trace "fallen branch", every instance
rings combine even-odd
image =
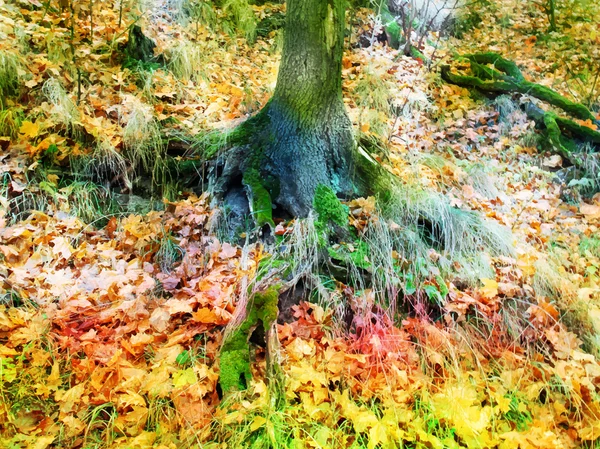
[[[583,104],[574,102],[564,97],[550,88],[526,80],[521,71],[515,63],[495,53],[481,53],[463,57],[470,62],[470,74],[464,75],[453,73],[448,65],[442,67],[441,75],[446,82],[468,88],[473,88],[488,94],[498,95],[519,93],[531,96],[562,110],[576,119],[587,121],[596,126],[600,125],[594,114]],[[525,108],[525,112],[545,130],[547,140],[552,150],[567,159],[574,165],[580,166],[583,160],[577,154],[577,141],[600,145],[600,133],[589,126],[582,125],[574,120],[562,117],[551,111],[545,111],[532,103],[528,103]]]

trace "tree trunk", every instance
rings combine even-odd
[[[315,187],[320,184],[329,186],[342,195],[350,195],[353,190],[350,173],[354,140],[350,121],[346,113],[342,98],[341,75],[344,34],[344,0],[288,0],[283,52],[275,93],[268,107],[269,124],[272,140],[265,152],[270,172],[280,181],[280,193],[275,201],[293,215],[304,216],[311,209]]]

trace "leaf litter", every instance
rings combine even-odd
[[[141,12],[127,4],[121,14],[105,1],[76,5],[75,16],[32,2],[2,2],[0,55],[31,93],[3,104],[4,110],[24,111],[26,118],[12,124],[2,115],[0,214],[0,445],[8,447],[252,447],[278,443],[286,447],[587,448],[600,438],[600,366],[598,362],[600,244],[597,239],[600,197],[565,201],[565,186],[553,181],[561,160],[545,160],[528,142],[535,126],[517,109],[508,111],[472,98],[467,90],[441,83],[436,71],[383,45],[348,50],[344,58],[344,89],[349,115],[361,133],[385,135],[389,153],[376,156],[394,175],[446,196],[454,207],[477,212],[511,230],[514,255],[488,257],[494,274],[466,286],[459,278],[440,281],[448,291],[436,320],[416,290],[415,312],[397,318],[375,302],[375,292],[334,288],[354,306],[349,332],[339,332],[332,309],[307,301],[293,307],[293,321],[278,326],[287,407],[282,411],[271,407],[264,348],[254,348],[250,389],[223,405],[218,393],[219,349],[225,325],[232,319],[246,281],[255,278],[265,251],[257,243],[243,248],[219,240],[214,233],[217,212],[206,194],[187,193],[146,214],[119,212],[103,217],[103,226],[93,226],[77,217],[78,206],[50,172],[32,183],[40,158],[52,156],[57,164],[94,151],[93,142],[103,142],[114,159],[127,151],[127,123],[141,111],[167,135],[194,135],[213,128],[228,128],[265,104],[274,86],[278,60],[276,31],[250,45],[244,39],[201,24],[182,25],[174,19],[169,4],[156,2]],[[542,12],[505,0],[495,9],[483,9],[485,20],[462,40],[450,39],[443,51],[427,44],[422,52],[437,61],[456,49],[509,53],[530,78],[582,101],[587,94],[573,75],[590,67],[582,55],[597,61],[597,22],[577,20],[562,40],[551,33],[546,43],[535,32]],[[172,65],[144,73],[120,66],[117,49],[127,41],[126,27],[138,19]],[[378,216],[372,198],[350,202],[352,226],[360,232]],[[385,111],[364,97],[376,85],[385,90],[392,108]],[[258,17],[282,10],[281,5],[253,7]],[[0,72],[0,89],[13,88],[16,81]],[[368,13],[361,10],[358,28],[369,25]],[[69,19],[78,29],[69,42]],[[295,223],[280,223],[282,235]],[[431,259],[445,256],[432,249]]]

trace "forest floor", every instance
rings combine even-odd
[[[374,197],[350,201],[347,217],[357,239],[327,249],[332,261],[354,263],[348,281],[334,280],[313,263],[314,219],[277,222],[275,244],[256,241],[251,224],[234,240],[225,228],[226,214],[200,189],[190,189],[169,167],[211,150],[215,139],[266,103],[275,86],[282,31],[269,28],[283,10],[280,4],[252,8],[259,21],[255,43],[226,29],[235,25],[251,34],[252,27],[238,17],[234,25],[223,11],[206,8],[196,11],[198,21],[186,19],[175,2],[112,3],[100,0],[60,12],[54,2],[0,0],[0,446],[4,448],[381,448],[591,448],[600,445],[600,205],[594,155],[589,155],[589,173],[569,173],[560,157],[543,151],[540,133],[518,106],[525,95],[488,99],[442,81],[438,69],[456,54],[493,50],[515,61],[528,79],[550,87],[576,101],[598,107],[600,62],[600,6],[595,2],[559,2],[558,32],[547,32],[546,17],[536,4],[514,0],[472,5],[462,16],[462,38],[431,35],[422,51],[431,61],[409,58],[381,43],[361,49],[356,43],[373,29],[366,9],[353,16],[343,73],[345,101],[361,142],[384,142],[376,158],[401,180],[396,220],[385,215]],[[309,298],[287,310],[287,322],[277,326],[285,398],[277,398],[266,374],[265,347],[251,344],[253,377],[246,390],[222,397],[218,388],[220,343],[241,298],[278,275],[276,261],[312,281]],[[160,60],[143,63],[123,55],[134,23],[155,41]],[[422,216],[429,220],[431,236],[423,236]]]

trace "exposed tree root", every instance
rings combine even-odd
[[[250,364],[250,351],[249,340],[259,325],[266,332],[268,340],[268,349],[272,352],[268,356],[268,369],[275,382],[279,382],[279,376],[276,375],[278,369],[277,364],[277,333],[273,334],[273,326],[277,319],[279,312],[277,306],[280,286],[271,286],[267,290],[255,293],[246,307],[243,321],[236,328],[231,328],[225,336],[221,351],[220,385],[224,394],[245,389],[249,385],[251,377]]]
[[[494,95],[520,93],[536,98],[564,111],[576,119],[587,121],[593,125],[600,125],[594,114],[583,104],[573,102],[547,87],[526,80],[521,71],[514,62],[510,61],[495,53],[482,53],[464,56],[470,63],[470,74],[464,75],[453,73],[449,66],[442,66],[442,78],[447,82],[469,88],[474,88],[485,93]],[[547,141],[551,151],[559,154],[576,166],[581,166],[583,160],[577,153],[577,143],[589,143],[596,146],[600,144],[600,132],[567,118],[562,117],[551,111],[545,111],[529,102],[525,107],[525,111],[545,132]]]

